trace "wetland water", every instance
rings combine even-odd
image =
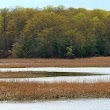
[[[77,99],[73,100],[69,100],[51,101],[44,101],[26,102],[22,103],[16,102],[17,103],[11,102],[0,102],[0,109],[3,110],[110,110],[110,99]],[[52,72],[79,72],[83,74],[83,73],[98,74],[104,74],[102,75],[84,76],[65,76],[51,77],[33,78],[8,78],[0,79],[2,81],[27,81],[44,82],[59,82],[63,81],[70,82],[87,82],[87,83],[104,81],[105,82],[109,81],[110,83],[110,68],[90,68],[92,67],[84,68],[59,68],[55,67],[57,68],[0,68],[0,72],[24,72],[29,71]]]
[[[0,72],[24,72],[28,71],[39,72],[77,72],[86,73],[90,73],[93,74],[91,73],[96,74],[110,74],[110,68],[108,67],[83,67],[71,68],[67,68],[53,67],[41,67],[39,68],[0,68]]]
[[[8,103],[4,102],[0,103],[0,109],[3,110],[110,110],[110,99],[79,99],[77,100],[65,100],[61,101],[63,100],[59,101],[44,101],[34,102],[28,103],[30,102],[24,103],[16,103],[6,102]]]
[[[0,79],[0,81],[27,81],[42,82],[60,82],[64,81],[69,82],[87,82],[87,83],[104,81],[105,82],[109,82],[110,80],[110,68],[91,67],[79,68],[66,68],[50,67],[45,67],[43,68],[0,68],[0,72],[30,72],[28,71],[37,72],[77,72],[75,73],[79,72],[83,74],[84,73],[93,74],[97,74],[97,75],[87,76],[66,76],[50,77],[34,78],[4,78]],[[103,74],[102,75],[98,75],[99,74]]]

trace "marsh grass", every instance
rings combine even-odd
[[[110,82],[106,82],[90,83],[89,84],[85,83],[69,83],[65,82],[57,83],[45,83],[27,82],[0,82],[0,100],[3,101],[23,101],[40,100],[50,100],[67,99],[84,98],[110,98]]]
[[[33,67],[110,67],[110,57],[93,57],[91,58],[81,58],[77,59],[79,58],[73,59],[36,59],[38,58],[34,59],[0,59],[0,67],[3,68],[9,68],[13,67],[18,68]]]
[[[0,100],[3,101],[23,101],[42,100],[49,100],[66,99],[85,98],[110,98],[110,82],[106,82],[88,83],[69,83],[65,82],[55,83],[48,83],[28,82],[7,82],[1,81],[0,84]],[[0,67],[3,68],[13,67],[17,68],[24,67],[110,67],[110,57],[93,57],[95,58],[68,59],[0,59]],[[80,73],[68,73],[64,72],[60,73],[48,72],[0,72],[0,78],[28,78],[47,77],[67,76],[83,76],[94,75],[96,74]]]
[[[87,76],[98,75],[96,74],[84,73],[78,73],[72,72],[74,73],[64,72],[0,72],[0,78],[32,78],[45,77],[52,77],[65,76]],[[99,75],[100,75],[102,74],[97,74]]]

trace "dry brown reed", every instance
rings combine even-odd
[[[110,98],[110,82],[106,82],[92,83],[86,84],[88,83],[69,83],[65,82],[57,83],[45,83],[27,82],[0,82],[0,100],[2,101],[6,100],[17,101],[41,100],[48,100],[65,99],[83,98]]]
[[[110,67],[110,57],[94,57],[90,58],[81,58],[77,59],[79,58],[73,59],[0,59],[0,67],[4,68],[9,67],[20,67],[18,68],[23,67]]]

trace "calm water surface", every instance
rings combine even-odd
[[[23,71],[21,72],[26,71],[33,71],[48,72],[78,72],[87,73],[102,74],[110,74],[110,68],[108,67],[109,68],[101,67],[85,67],[79,68],[81,67],[77,68],[67,68],[53,67],[43,67],[39,68],[0,68],[0,72],[10,72],[8,71],[13,72],[18,72]]]
[[[8,103],[10,102],[6,103],[7,102],[0,103],[0,110],[110,110],[110,99],[81,99],[77,100],[72,100],[56,101],[51,101],[39,102],[23,103]]]

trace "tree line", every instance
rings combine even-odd
[[[101,10],[99,9],[89,10],[82,8],[74,9],[76,8],[66,8],[63,6],[54,7],[52,6],[48,6],[42,9],[35,8],[37,9],[29,8],[17,7],[14,9],[0,9],[0,58],[16,57],[19,58],[66,58],[83,57],[104,56],[110,56],[110,11]]]

